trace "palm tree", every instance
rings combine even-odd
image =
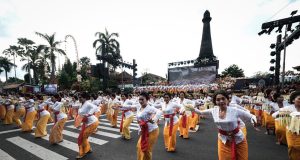
[[[9,48],[4,50],[3,53],[4,54],[9,56],[13,56],[14,69],[15,75],[15,80],[16,78],[16,68],[15,59],[18,54],[19,56],[20,47],[13,45],[11,46],[10,44]]]
[[[104,30],[106,31],[105,33],[97,32],[96,31],[95,36],[98,36],[98,40],[97,38],[93,43],[93,47],[96,48],[96,53],[98,61],[99,60],[103,60],[101,61],[106,62],[111,65],[112,65],[113,69],[114,69],[120,65],[120,61],[122,58],[120,54],[120,47],[119,42],[113,37],[117,37],[119,36],[118,33],[113,33],[109,34],[107,30],[107,29]],[[97,48],[97,44],[100,43],[100,44]]]
[[[45,46],[45,53],[48,54],[49,54],[49,56],[51,64],[51,75],[50,77],[52,82],[54,82],[55,76],[56,64],[55,60],[56,58],[55,54],[56,52],[63,55],[67,55],[66,54],[64,51],[64,50],[58,48],[58,45],[64,41],[56,41],[55,37],[55,33],[51,35],[39,33],[40,32],[35,32],[36,34],[44,39],[48,42],[48,46]]]
[[[33,46],[32,45],[36,43],[34,42],[33,41],[26,38],[18,38],[18,45],[19,43],[22,47],[21,46],[21,51],[19,53],[22,58],[25,58],[23,57],[27,58],[28,64],[28,73],[29,77],[31,77],[30,74],[30,67],[31,69],[30,65],[29,60],[31,50]],[[29,82],[31,85],[31,78],[29,78]]]
[[[27,70],[29,73],[31,68],[33,71],[34,84],[38,84],[39,80],[38,71],[38,61],[41,59],[43,59],[43,57],[41,57],[41,52],[44,48],[46,46],[42,45],[38,45],[40,46],[34,46],[30,49],[29,50],[27,56],[29,57],[25,58],[24,57],[20,60],[23,61],[29,60],[28,61],[28,63],[23,65],[22,68],[22,70]]]
[[[4,72],[5,70],[6,82],[8,78],[7,73],[10,72],[12,67],[15,66],[14,64],[10,62],[10,60],[6,57],[0,57],[0,68],[3,68]]]

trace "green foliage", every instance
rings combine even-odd
[[[106,62],[111,65],[113,69],[117,68],[120,64],[122,57],[120,54],[120,47],[119,42],[114,38],[119,36],[118,33],[112,33],[110,34],[106,29],[105,32],[106,33],[98,32],[94,35],[99,37],[93,43],[93,47],[97,49],[96,50],[97,59]],[[96,44],[100,43],[100,45],[99,46]]]
[[[80,84],[82,92],[83,91],[90,91],[91,87],[91,84],[89,80],[84,80],[86,81],[82,81]]]
[[[58,82],[60,89],[60,90],[67,89],[71,89],[73,82],[74,84],[77,80],[76,75],[77,77],[76,68],[76,63],[72,64],[69,59],[68,61],[67,59],[67,61],[63,66],[61,71],[58,77]]]
[[[239,68],[236,64],[234,64],[232,65],[227,68],[222,72],[222,76],[228,76],[237,78],[240,77],[245,77],[244,74],[244,73],[243,69]]]
[[[271,74],[267,72],[263,72],[259,71],[258,72],[257,71],[253,77],[254,78],[268,78],[272,75]]]
[[[55,33],[51,34],[53,35],[43,34],[38,32],[34,32],[43,39],[47,41],[48,45],[43,47],[47,57],[49,57],[51,64],[51,78],[49,78],[53,81],[55,78],[56,62],[56,58],[55,54],[58,53],[56,54],[66,55],[66,53],[61,49],[57,47],[64,41],[56,41]]]
[[[90,85],[91,83],[90,90],[92,92],[97,92],[101,90],[101,87],[102,85],[99,78],[90,77]]]
[[[80,60],[81,69],[80,72],[81,75],[83,80],[87,80],[89,75],[88,76],[88,72],[90,65],[90,58],[86,57],[82,57]]]
[[[24,75],[24,79],[25,83],[29,84],[30,82],[29,76],[30,78],[31,76],[30,77],[28,73]]]
[[[7,81],[5,82],[10,83],[22,83],[25,81],[18,78],[13,77],[9,77]]]
[[[9,59],[5,57],[1,57],[0,55],[0,66],[1,70],[4,70],[5,72],[6,80],[7,82],[8,78],[7,73],[11,71],[12,67],[16,66],[12,63],[11,63]]]

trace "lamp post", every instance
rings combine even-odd
[[[283,40],[284,44],[283,42],[284,47],[283,60],[283,64],[282,79],[282,88],[284,86],[285,72],[285,67],[286,53],[286,39],[288,35],[287,34],[287,27],[286,25],[285,29],[284,42]]]

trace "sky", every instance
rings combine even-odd
[[[66,35],[71,35],[75,38],[78,48],[79,57],[88,56],[93,64],[97,64],[95,50],[92,45],[97,38],[95,32],[104,32],[106,27],[110,33],[115,32],[120,34],[118,39],[123,60],[130,62],[135,58],[138,66],[138,76],[145,71],[165,77],[167,73],[168,63],[172,62],[195,59],[199,56],[203,25],[202,19],[205,11],[209,9],[212,19],[210,23],[213,50],[220,62],[219,67],[219,73],[232,64],[236,64],[243,69],[247,77],[252,77],[257,71],[268,72],[270,65],[270,44],[276,42],[277,33],[273,32],[269,35],[265,34],[260,36],[256,33],[261,32],[261,25],[266,22],[289,17],[291,12],[300,8],[300,0],[153,0],[149,1],[141,0],[25,0],[0,0],[0,53],[11,45],[17,44],[17,38],[25,37],[34,41],[38,44],[47,44],[44,40],[37,36],[35,32],[51,34],[56,33],[57,40],[63,41]],[[293,70],[292,67],[300,65],[299,60],[300,40],[296,40],[286,49],[286,70]],[[74,43],[69,39],[59,47],[67,50],[67,55],[72,61],[76,61]],[[20,69],[24,63],[17,59],[17,74],[22,80],[25,72]],[[1,73],[0,80],[5,80],[5,74]],[[58,62],[62,64],[65,58],[61,57]],[[7,76],[14,77],[13,70]]]

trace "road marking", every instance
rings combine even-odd
[[[100,127],[102,125],[111,126],[111,124],[107,122],[100,122]],[[139,130],[139,128],[137,127],[130,126],[130,129],[133,130]],[[117,127],[119,128],[121,126],[118,125]]]
[[[101,121],[109,122],[108,121],[110,120],[102,119],[100,121],[100,125],[102,122]],[[135,126],[139,126],[138,125],[137,123],[131,123],[131,125]],[[118,124],[120,124],[120,121],[117,121]]]
[[[5,160],[16,160],[14,158],[9,155],[9,154],[4,151],[0,149],[0,159]]]
[[[65,147],[76,152],[80,151],[79,150],[78,144],[64,139],[62,142],[58,143],[58,145]],[[49,135],[46,136],[42,137],[41,138],[48,141],[49,141]],[[32,133],[30,134],[34,135],[36,134]]]
[[[21,127],[20,129],[16,129],[5,131],[0,132],[0,134],[11,133],[12,132],[21,131]],[[48,126],[52,125],[55,123],[50,123],[48,124],[46,125]],[[71,122],[75,120],[69,120],[65,122]],[[35,126],[31,129],[35,129],[36,127]]]
[[[120,129],[116,128],[107,127],[103,126],[102,127],[100,123],[100,126],[97,127],[100,129],[102,129],[111,131],[120,132]],[[131,130],[130,132],[132,132]]]
[[[41,146],[31,142],[18,136],[17,137],[9,138],[7,140],[21,148],[42,159],[53,160],[67,160],[68,158],[54,152]]]
[[[109,141],[102,140],[97,138],[89,137],[89,142],[99,145],[102,145],[108,142]],[[63,130],[63,134],[68,136],[73,137],[77,139],[79,135],[79,133],[76,133],[65,130]]]
[[[101,131],[97,131],[95,134],[108,137],[113,138],[118,138],[122,136],[120,135],[119,135],[111,133]],[[78,129],[71,125],[72,126],[66,126],[69,128],[80,130]]]

